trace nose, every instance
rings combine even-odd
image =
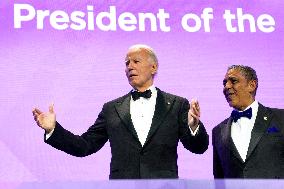
[[[130,60],[127,64],[126,62],[125,72],[128,77],[129,72],[134,69],[133,68],[131,61],[130,63]]]
[[[226,94],[224,93],[232,87],[232,85],[230,81],[226,81],[228,82],[224,83],[223,93]]]
[[[228,80],[225,84],[225,88],[228,89],[230,89],[232,87],[232,83],[229,81]]]
[[[126,67],[128,70],[132,70],[134,67],[133,68],[134,62],[132,61],[130,59],[126,65]]]

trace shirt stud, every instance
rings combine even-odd
[[[264,120],[267,120],[267,117],[265,115]]]

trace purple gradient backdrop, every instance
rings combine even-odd
[[[251,66],[256,69],[259,77],[259,86],[257,99],[265,105],[273,107],[284,108],[284,54],[284,2],[277,0],[225,1],[221,0],[209,1],[188,0],[172,1],[101,1],[93,1],[89,0],[72,2],[65,0],[56,1],[20,0],[15,1],[1,0],[0,5],[0,74],[1,87],[0,100],[0,118],[1,122],[0,143],[0,181],[18,182],[29,181],[44,181],[71,180],[75,181],[102,180],[108,179],[110,156],[109,143],[97,153],[85,158],[76,158],[54,149],[43,142],[43,131],[35,125],[31,112],[33,107],[38,107],[46,112],[49,103],[54,102],[58,121],[67,129],[77,134],[84,132],[95,120],[102,107],[103,103],[122,95],[131,90],[124,73],[124,56],[129,46],[138,43],[148,44],[156,50],[160,63],[159,72],[154,85],[165,91],[189,98],[198,97],[202,110],[202,119],[210,136],[212,128],[230,114],[230,110],[222,94],[222,81],[228,66],[232,64],[243,64]],[[22,29],[13,29],[13,3],[29,3],[38,9],[63,10],[70,12],[77,10],[86,10],[86,5],[94,5],[94,12],[107,11],[109,6],[116,5],[117,13],[126,12],[150,12],[157,13],[160,7],[171,15],[169,23],[172,32],[126,32],[119,29],[115,32],[89,31],[73,31],[69,29],[62,31],[58,31],[47,26],[44,30],[36,30],[35,22],[25,23]],[[255,16],[266,13],[274,17],[276,24],[276,30],[270,34],[261,32],[227,33],[222,15],[225,8],[235,12],[236,8],[243,8],[244,13],[249,13]],[[212,179],[212,150],[211,146],[204,155],[195,155],[179,147],[179,173],[181,179]],[[180,22],[183,15],[190,12],[200,14],[205,7],[210,7],[214,9],[214,19],[211,24],[211,33],[201,31],[194,33],[188,33],[182,29]]]

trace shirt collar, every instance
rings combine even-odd
[[[252,108],[252,117],[254,117],[255,118],[257,114],[258,110],[259,104],[257,100],[256,100],[244,110],[242,111],[238,111],[241,112],[242,112],[250,108]]]
[[[146,91],[147,90],[151,90],[152,93],[157,91],[156,87],[153,85],[152,85],[145,90]],[[137,90],[133,88],[132,91],[137,91]]]
[[[252,108],[253,112],[254,111],[258,109],[258,102],[256,99],[251,105],[247,107],[244,111],[250,108]]]
[[[236,109],[235,110],[239,112],[241,112],[245,111],[250,108],[252,108],[253,111],[258,109],[258,101],[257,100],[253,100],[255,101],[247,107],[242,111],[240,111]]]
[[[147,99],[148,100],[152,99],[156,99],[157,95],[157,90],[155,86],[153,85],[150,86],[150,87],[145,90],[151,90],[152,93],[151,98]],[[132,89],[132,91],[138,91],[136,89]],[[132,95],[131,97],[132,102],[133,100]]]

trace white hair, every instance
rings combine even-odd
[[[134,44],[136,45],[132,45],[129,49],[129,50],[134,49],[142,49],[147,51],[150,57],[153,61],[155,63],[158,65],[158,59],[154,51],[154,49],[147,45],[143,44]]]

